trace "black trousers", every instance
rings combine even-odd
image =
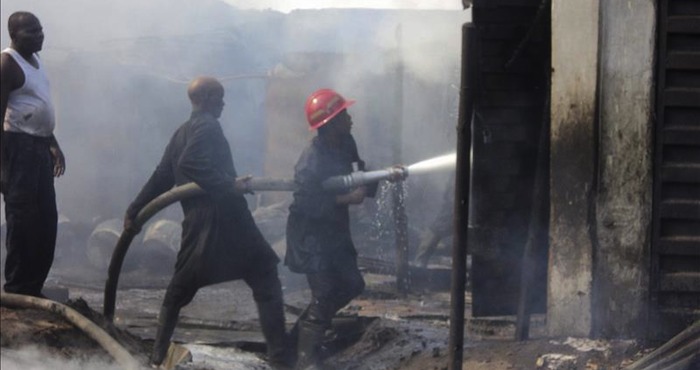
[[[353,299],[361,294],[365,287],[365,283],[361,274],[357,266],[357,261],[355,255],[348,255],[347,258],[336,258],[332,269],[314,273],[307,274],[307,280],[312,293],[312,298],[306,312],[300,319],[302,321],[307,321],[312,323],[317,326],[328,328],[334,315],[339,310],[346,305]]]
[[[271,263],[266,266],[261,266],[243,279],[251,289],[256,303],[267,303],[271,302],[278,303],[283,309],[283,295],[280,281],[278,275],[276,264]],[[173,278],[166,290],[162,306],[179,309],[187,305],[192,301],[200,287],[193,283],[189,284]]]
[[[2,146],[2,189],[4,197],[7,227],[6,243],[7,253],[5,265],[5,281],[4,290],[9,293],[36,295],[40,293],[52,264],[54,256],[57,228],[57,212],[54,185],[53,166],[48,139],[20,133],[4,132]]]

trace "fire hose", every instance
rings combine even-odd
[[[105,287],[103,306],[103,314],[108,321],[112,322],[114,317],[116,298],[116,293],[119,277],[124,259],[131,243],[142,227],[149,219],[161,210],[173,203],[196,196],[204,195],[205,191],[193,182],[175,187],[157,197],[141,209],[132,223],[133,227],[127,229],[122,232],[113,252],[108,269],[108,276]],[[331,177],[321,184],[325,190],[334,190],[347,189],[388,179],[405,179],[408,175],[408,171],[405,167],[395,166],[386,169],[366,172],[355,172],[348,175]],[[247,189],[253,191],[293,191],[297,188],[295,182],[290,179],[253,178],[248,181]]]
[[[67,320],[94,340],[114,358],[117,363],[127,370],[134,370],[142,368],[141,364],[118,342],[96,324],[75,310],[63,304],[46,299],[23,295],[8,293],[0,293],[0,305],[7,307],[14,307],[39,309],[58,314]]]

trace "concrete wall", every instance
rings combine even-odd
[[[651,216],[651,149],[655,23],[655,0],[615,1],[586,0],[582,1],[552,0],[551,190],[550,253],[548,300],[548,327],[551,336],[640,337],[644,332],[649,282],[649,243]]]
[[[649,252],[651,223],[652,147],[653,80],[656,13],[655,0],[601,1],[600,35],[599,134],[599,183],[597,191],[596,225],[598,244],[594,254],[594,335],[605,337],[639,337],[644,334],[649,283]]]
[[[599,0],[576,1],[564,0],[552,0],[552,74],[551,97],[551,158],[550,167],[551,185],[549,278],[548,293],[548,329],[551,336],[588,336],[591,331],[593,240],[590,224],[593,214],[593,191],[595,171],[595,139],[596,91]]]

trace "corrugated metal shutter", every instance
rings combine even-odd
[[[698,314],[700,309],[700,0],[660,0],[658,58],[657,109],[655,156],[652,256],[652,300],[658,313],[675,315]]]

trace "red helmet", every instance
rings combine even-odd
[[[355,100],[345,100],[342,96],[332,89],[320,89],[311,94],[307,99],[305,106],[305,110],[310,129],[316,129],[325,124],[343,110],[355,103]]]

